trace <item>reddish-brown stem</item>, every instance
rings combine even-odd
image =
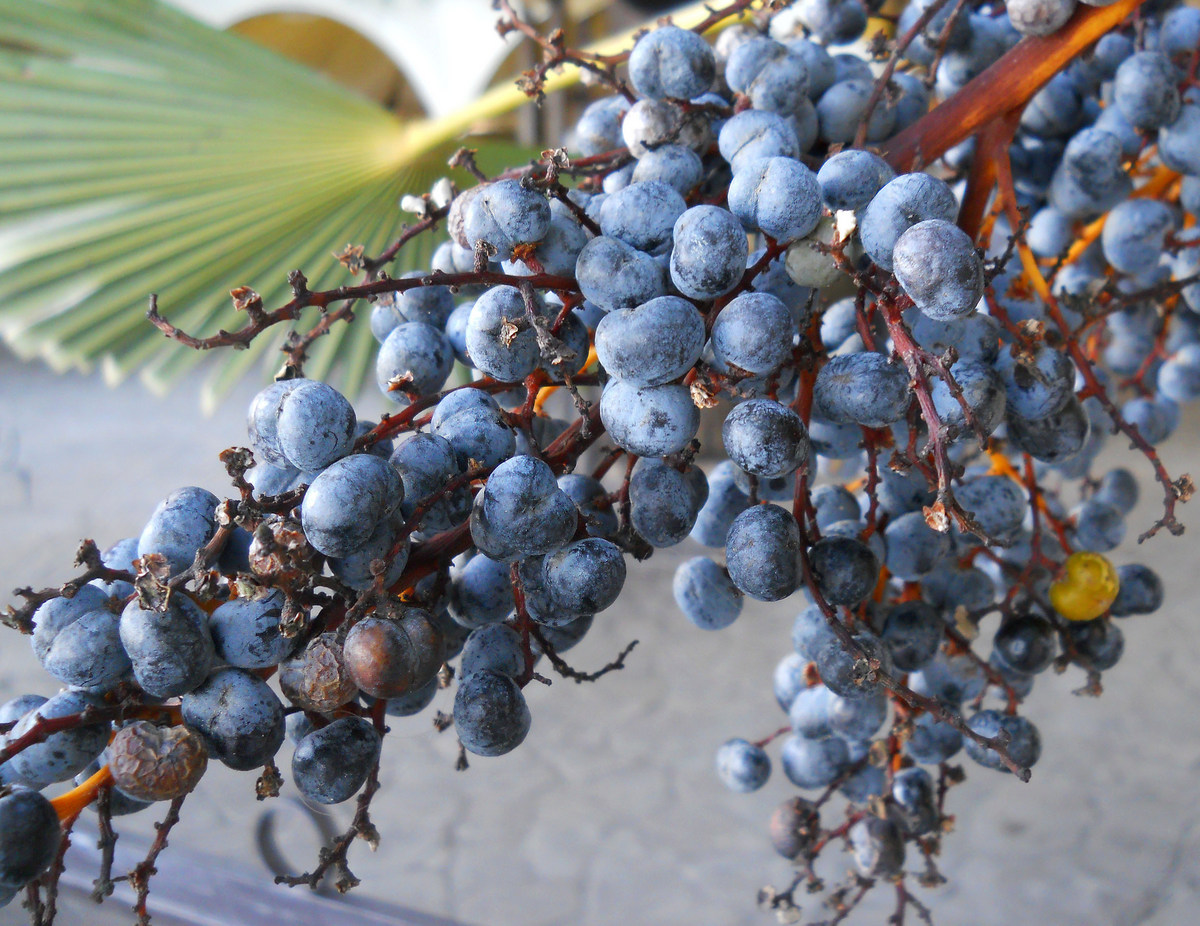
[[[1097,377],[1091,361],[1084,352],[1063,314],[1058,302],[1044,278],[1033,254],[1024,241],[1017,241],[1017,251],[1026,275],[1045,305],[1048,313],[1062,335],[1067,351],[1084,381],[1081,398],[1094,397],[1101,405],[1116,429],[1127,436],[1133,446],[1147,458],[1163,491],[1163,513],[1150,528],[1139,536],[1138,542],[1142,543],[1164,528],[1174,535],[1181,535],[1185,528],[1176,518],[1175,510],[1177,503],[1188,501],[1194,492],[1194,484],[1186,473],[1177,480],[1172,479],[1153,446],[1147,441],[1138,428],[1127,421],[1109,396],[1107,390]],[[1010,163],[1006,156],[997,160],[997,176],[1001,201],[1014,228],[1018,226],[1020,217],[1016,205],[1016,197]]]
[[[882,669],[877,660],[870,659],[828,602],[816,581],[810,565],[807,548],[801,543],[799,558],[805,585],[813,602],[818,606],[831,629],[847,652],[857,660],[863,661],[879,682],[908,707],[928,713],[936,720],[946,723],[986,749],[994,750],[1006,767],[1024,782],[1030,781],[1031,771],[1017,763],[1010,753],[1006,736],[985,737],[970,728],[958,712],[946,707],[936,699],[919,694]]]
[[[532,650],[531,633],[533,622],[528,611],[523,581],[520,575],[519,564],[515,561],[510,568],[510,578],[512,586],[516,619],[516,629],[520,635],[525,667],[516,682],[523,688],[534,678],[534,658]]]
[[[1053,35],[1046,37],[1027,37],[959,91],[925,116],[891,139],[885,146],[887,161],[899,171],[909,170],[917,163],[929,163],[997,118],[1021,105],[1030,98],[1081,51],[1120,23],[1145,1],[1141,0],[1119,0],[1106,7],[1080,6],[1070,21]]]
[[[870,119],[882,98],[900,60],[904,52],[946,5],[949,0],[933,0],[925,9],[909,29],[896,39],[884,69],[876,80],[862,115],[852,143],[853,147],[861,148],[865,145]]]
[[[324,308],[335,303],[392,293],[399,293],[423,286],[457,286],[477,284],[490,285],[532,286],[538,289],[578,292],[578,285],[573,278],[544,274],[520,276],[485,270],[450,274],[435,272],[417,277],[378,280],[316,292],[308,290],[305,278],[297,271],[291,275],[293,299],[277,309],[253,314],[248,324],[232,332],[223,330],[210,337],[198,338],[183,332],[159,313],[156,294],[151,295],[147,317],[166,337],[197,350],[246,345],[268,328],[283,322],[294,320],[308,307]]]
[[[1021,115],[1021,107],[1017,107],[985,126],[976,138],[976,148],[967,182],[967,186],[959,216],[958,223],[973,241],[977,241],[995,188],[996,174],[996,161],[999,156],[1007,156],[1007,147],[1011,142]]]

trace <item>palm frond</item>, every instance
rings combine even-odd
[[[333,255],[352,243],[379,254],[405,221],[397,203],[402,193],[427,191],[468,130],[527,101],[513,86],[500,87],[448,118],[402,123],[377,105],[276,54],[235,35],[214,30],[155,0],[0,0],[0,335],[23,357],[41,356],[58,370],[101,368],[111,382],[139,372],[148,385],[161,391],[203,363],[210,370],[204,400],[210,405],[257,364],[277,368],[283,331],[258,339],[247,351],[202,355],[165,341],[143,318],[148,294],[156,291],[164,314],[183,329],[201,336],[240,324],[227,292],[236,285],[252,285],[270,306],[287,300],[287,272],[302,268],[314,290],[345,283],[348,274]],[[313,347],[310,370],[355,395],[372,369],[372,340],[366,325],[340,326]],[[425,239],[402,252],[393,274],[428,263],[432,243]],[[705,15],[700,4],[674,14],[682,26]],[[631,41],[629,33],[606,40],[597,50],[620,50]],[[499,153],[523,162],[531,153],[500,142]],[[548,90],[572,82],[577,76],[571,70],[551,77]]]

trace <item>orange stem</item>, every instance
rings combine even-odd
[[[1145,0],[1118,0],[1110,6],[1100,7],[1081,6],[1069,22],[1055,34],[1047,37],[1026,37],[990,67],[971,81],[961,90],[885,144],[885,157],[896,170],[910,170],[916,162],[929,163],[960,142],[973,135],[993,120],[1023,105],[1082,50],[1118,25]]]
[[[96,799],[100,791],[111,784],[113,780],[109,766],[106,764],[97,772],[73,789],[51,800],[60,821],[67,821],[75,818]]]
[[[1179,174],[1165,167],[1159,167],[1149,181],[1132,192],[1131,198],[1156,198],[1179,179]],[[1071,263],[1077,260],[1082,254],[1102,233],[1107,217],[1107,213],[1086,226],[1069,249],[1065,263]]]

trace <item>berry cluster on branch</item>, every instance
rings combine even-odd
[[[64,691],[0,704],[0,902],[22,894],[35,924],[51,923],[70,828],[86,807],[99,811],[103,865],[95,898],[130,880],[145,923],[150,878],[185,799],[212,760],[257,774],[260,800],[290,784],[315,804],[358,800],[352,823],[292,885],[355,887],[347,856],[357,841],[380,843],[370,815],[390,719],[423,713],[440,688],[455,687],[453,714],[432,719],[461,742],[458,764],[518,749],[533,725],[524,693],[543,659],[559,677],[590,683],[624,667],[637,639],[594,672],[563,658],[597,620],[618,621],[628,566],[685,541],[711,549],[680,564],[672,592],[687,622],[716,632],[739,618],[745,600],[801,599],[788,650],[772,679],[787,724],[766,737],[728,740],[715,755],[718,778],[740,793],[768,784],[773,743],[793,794],[774,813],[769,839],[796,868],[791,884],[758,897],[785,922],[801,919],[800,894],[826,891],[816,866],[830,846],[845,845],[855,870],[825,893],[833,924],[846,920],[877,884],[895,889],[894,923],[932,916],[912,888],[935,886],[959,750],[977,765],[1028,781],[1043,743],[1022,705],[1040,672],[1082,668],[1090,695],[1123,654],[1122,620],[1160,607],[1163,582],[1148,565],[1112,566],[1139,491],[1132,471],[1094,466],[1109,435],[1126,438],[1162,490],[1162,514],[1138,539],[1183,532],[1175,510],[1194,493],[1190,478],[1168,474],[1155,448],[1180,426],[1180,404],[1200,399],[1200,11],[1158,2],[916,0],[856,54],[873,9],[861,0],[735,1],[686,31],[663,20],[620,56],[572,50],[560,31],[543,37],[500,0],[500,34],[520,33],[543,51],[520,85],[535,100],[556,68],[582,67],[605,93],[585,108],[568,140],[529,164],[487,178],[464,148],[449,163],[472,179],[405,198],[419,218],[376,258],[350,246],[340,260],[364,281],[318,292],[295,270],[290,302],[270,310],[247,285],[231,291],[245,325],[202,337],[176,328],[151,297],[148,319],[167,337],[199,350],[238,347],[316,307],[318,320],[288,337],[281,374],[250,405],[247,446],[223,451],[233,497],[186,486],[161,501],[138,536],[78,551],[79,576],[54,589],[20,589],[5,617]],[[367,323],[378,340],[377,384],[394,411],[364,422],[344,395],[303,373],[309,347],[339,324]],[[168,804],[150,855],[131,872],[113,877],[114,816]],[[386,268],[411,240],[446,231],[429,270],[391,279]],[[704,414],[721,418],[719,447],[700,446]],[[294,744],[289,776],[274,764],[286,739]],[[72,779],[76,787],[51,799],[42,792]]]

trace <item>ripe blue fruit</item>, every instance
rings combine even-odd
[[[464,747],[473,754],[484,756],[497,756],[510,752],[522,743],[530,731],[531,717],[523,694],[515,681],[507,676],[485,669],[471,675],[460,682],[455,698],[453,713],[456,731]]]
[[[553,473],[545,462],[532,456],[516,456],[495,468],[483,491],[476,496],[470,522],[472,539],[481,552],[498,561],[509,562],[521,556],[533,556],[557,550],[569,541],[575,530],[578,514],[573,502],[559,489]]]
[[[480,243],[487,245],[501,259],[508,259],[518,245],[540,242],[548,232],[551,219],[550,207],[543,195],[533,190],[525,189],[518,180],[502,180],[484,186],[470,201],[464,216],[463,234],[469,246],[473,249]]]
[[[57,782],[67,781],[98,757],[107,745],[111,728],[108,722],[100,721],[77,726],[51,734],[42,741],[30,745],[12,757],[5,765],[14,782],[36,790]],[[102,707],[102,699],[77,690],[65,690],[25,714],[9,734],[13,740],[19,739],[35,727],[40,717],[49,720],[78,714],[88,709]]]
[[[777,113],[748,109],[734,115],[720,129],[718,143],[721,156],[729,163],[735,174],[753,162],[761,158],[782,157],[797,158],[807,147],[802,148],[793,124]]]
[[[743,470],[753,475],[766,478],[789,475],[807,460],[810,448],[807,430],[798,414],[788,407],[769,399],[751,399],[738,405],[727,415],[722,427],[722,437],[726,453]]]
[[[791,513],[775,505],[755,505],[738,515],[730,527],[726,543],[726,562],[731,579],[742,592],[757,600],[774,601],[787,597],[798,587],[801,578],[798,557],[801,540],[798,526]]]
[[[730,212],[715,206],[702,205],[690,208],[679,217],[674,226],[674,247],[671,253],[670,266],[671,280],[686,297],[703,300],[715,298],[731,291],[743,279],[749,250],[745,232],[737,218]]]
[[[679,608],[691,623],[703,630],[718,630],[730,625],[740,615],[743,605],[743,595],[734,584],[725,570],[708,557],[696,557],[682,563],[676,569],[673,582],[673,594]]]
[[[527,309],[521,292],[513,286],[497,286],[489,289],[475,301],[466,326],[466,348],[474,367],[502,382],[519,382],[537,368],[540,358],[535,329],[528,317]]]
[[[575,275],[585,298],[606,311],[640,305],[664,294],[666,290],[662,268],[653,257],[616,238],[599,236],[588,242],[579,253],[575,269]]]
[[[158,505],[143,530],[138,542],[138,556],[143,557],[152,553],[164,556],[173,574],[177,574],[192,566],[197,552],[211,539],[216,530],[216,508],[220,502],[214,494],[198,487],[185,487],[170,494]]]
[[[770,759],[761,747],[741,739],[732,739],[721,745],[717,750],[715,763],[718,777],[727,788],[738,793],[748,793],[759,789],[765,784],[769,777],[771,769]]]
[[[777,297],[769,293],[747,292],[736,296],[723,307],[712,328],[710,344],[713,356],[713,364],[720,372],[733,372],[733,368],[760,375],[771,375],[791,359],[795,329],[794,317],[786,305]]]
[[[679,452],[693,439],[699,427],[699,412],[685,386],[672,384],[642,387],[615,379],[605,388],[600,401],[601,420],[615,444],[637,456],[660,457]]]
[[[898,241],[905,231],[922,221],[936,219],[952,223],[957,215],[958,205],[953,193],[944,182],[924,173],[911,173],[898,176],[883,186],[866,207],[860,218],[859,233],[865,251],[876,264],[888,271],[893,270],[893,251]]]
[[[22,789],[0,796],[0,894],[7,888],[19,888],[37,876],[53,862],[57,854],[62,835],[58,817],[49,800],[36,791]]]
[[[297,746],[292,762],[292,775],[297,787],[306,798],[319,804],[334,804],[346,801],[360,790],[379,758],[382,740],[371,723],[359,717],[343,717],[306,735]]]
[[[850,763],[849,754],[845,741],[835,736],[813,739],[793,735],[784,741],[780,757],[785,776],[800,789],[811,790],[826,787],[834,782]]]
[[[674,224],[687,208],[683,197],[674,187],[663,181],[652,180],[631,183],[622,189],[606,197],[600,208],[600,223],[602,234],[622,241],[641,251],[651,253],[670,245]]]
[[[676,380],[688,372],[699,358],[705,342],[704,319],[693,304],[676,296],[660,296],[637,306],[616,310],[605,315],[596,327],[595,342],[597,356],[605,370],[615,378],[640,386],[657,386]]]
[[[454,352],[450,342],[444,333],[424,322],[406,322],[399,325],[388,334],[380,348],[376,361],[376,381],[382,393],[391,401],[401,404],[407,404],[408,393],[427,394],[437,392],[445,382],[453,366]],[[312,459],[327,459],[321,455]],[[319,469],[324,463],[311,468]]]
[[[1036,727],[1024,717],[1003,714],[998,711],[989,709],[978,711],[967,720],[968,727],[980,735],[991,738],[1005,731],[1010,738],[1007,747],[1008,753],[1018,765],[1027,768],[1036,764],[1041,752],[1040,736]],[[1006,772],[1010,771],[998,753],[993,749],[982,746],[973,739],[965,738],[964,745],[968,756],[984,767]]]
[[[306,380],[291,390],[283,400],[277,420],[276,431],[280,449],[289,464],[304,472],[317,471],[349,453],[353,445],[357,420],[351,403],[336,390],[324,383]]]
[[[625,581],[626,567],[622,552],[616,545],[602,538],[589,537],[572,542],[560,550],[546,555],[543,564],[543,582],[547,593],[557,608],[577,616],[597,613],[606,609],[616,602]]]
[[[237,598],[224,603],[214,610],[210,618],[210,628],[217,657],[232,666],[249,669],[260,669],[276,665],[290,656],[296,647],[296,640],[285,637],[279,630],[284,600],[281,593],[273,592],[262,598]]]
[[[729,209],[738,217],[747,230],[757,230],[782,244],[804,237],[814,230],[822,215],[821,188],[813,171],[793,158],[773,157],[750,162],[731,180],[728,198]]]
[[[646,34],[635,45],[628,62],[630,79],[639,94],[654,99],[669,98],[690,99],[699,95],[709,88],[715,75],[716,63],[711,46],[700,36],[689,30],[668,24]]]
[[[230,768],[237,770],[248,770],[260,767],[274,757],[285,737],[284,707],[265,681],[243,669],[230,667],[217,670],[200,686],[180,698],[184,722],[197,731],[203,739],[211,755]]]
[[[459,670],[459,679],[465,679],[483,670],[495,672],[517,680],[526,672],[526,661],[521,637],[510,625],[499,623],[489,623],[481,626],[472,631],[464,643]]]
[[[1169,58],[1159,51],[1140,51],[1126,58],[1117,69],[1113,87],[1113,102],[1127,120],[1138,129],[1150,130],[1171,124],[1179,115],[1181,103],[1178,87],[1178,76]]]
[[[867,352],[832,357],[818,373],[813,392],[815,413],[828,420],[839,423],[853,423],[869,427],[881,428],[903,417],[911,398],[908,373],[902,364],[892,362],[881,354]]]
[[[718,464],[708,476],[709,496],[697,515],[691,533],[691,538],[707,547],[723,547],[731,522],[748,506],[748,497],[737,484],[735,464],[727,460]]]
[[[128,603],[121,614],[119,629],[121,642],[131,661],[134,678],[146,693],[153,697],[164,698],[179,696],[194,689],[203,682],[214,659],[214,647],[208,624],[208,617],[185,593],[174,593],[163,612],[145,610],[136,598]]]
[[[905,291],[924,314],[931,318],[943,321],[964,316],[973,312],[983,295],[984,286],[983,265],[969,236],[950,221],[931,219],[913,225],[898,237],[892,255],[893,268],[897,279]]]
[[[259,461],[279,465],[287,464],[287,460],[280,445],[278,435],[278,420],[284,401],[291,392],[305,381],[301,378],[274,382],[256,395],[249,406],[247,417],[247,428],[250,445]]]
[[[895,667],[906,672],[914,671],[922,668],[936,655],[945,631],[943,618],[934,607],[920,600],[898,603],[888,611],[880,636],[887,645]]]
[[[895,172],[884,160],[874,153],[861,149],[850,148],[837,153],[825,160],[817,174],[817,178],[824,203],[833,211],[862,209],[870,202],[883,186],[895,177]]]
[[[302,522],[307,540],[318,551],[328,556],[345,557],[363,547],[381,521],[395,511],[403,499],[404,491],[400,475],[390,463],[370,454],[356,454],[338,461],[321,472],[313,481],[306,493],[301,508]]]
[[[809,550],[808,557],[815,581],[822,594],[830,604],[852,606],[859,604],[873,591],[878,580],[880,563],[868,545],[855,537],[827,536],[817,541]]]
[[[430,425],[432,433],[449,441],[461,469],[465,470],[473,465],[493,467],[512,456],[515,449],[515,436],[504,415],[493,397],[478,389],[466,388],[450,392],[437,404]]]

